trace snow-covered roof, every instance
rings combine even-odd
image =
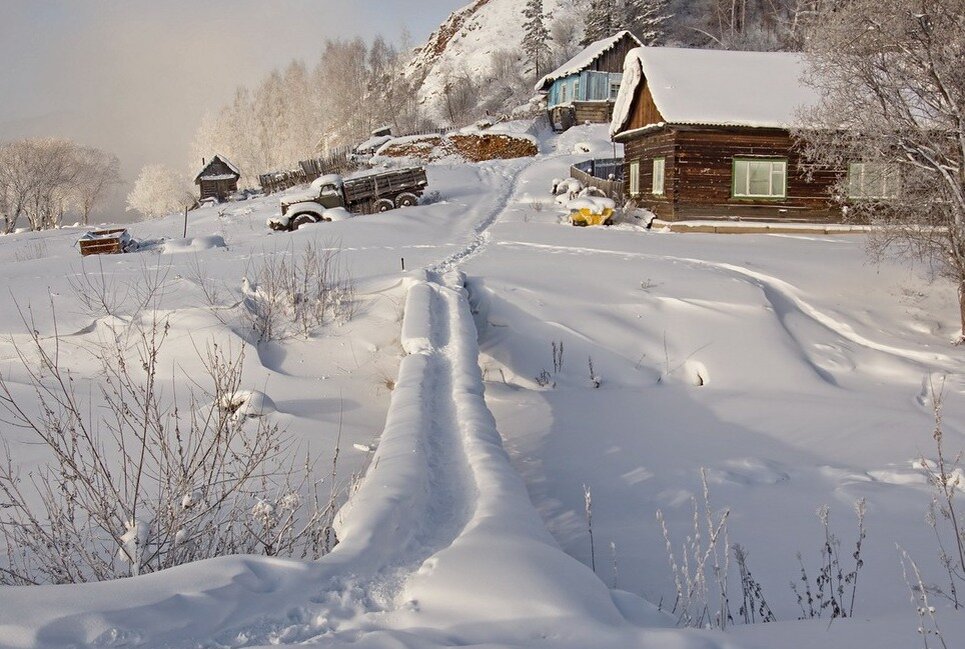
[[[234,165],[226,158],[220,154],[216,154],[205,165],[197,175],[196,178],[196,182],[203,178],[207,180],[222,179],[229,179],[225,178],[216,177],[216,175],[205,175],[205,173],[215,162],[219,160],[231,170],[235,174],[239,177],[242,175],[238,168]]]
[[[621,88],[615,106],[610,135],[623,132],[628,124],[633,104],[643,81],[647,83],[655,104],[666,123],[681,124],[787,128],[794,124],[801,108],[813,105],[821,98],[818,91],[803,82],[806,61],[801,53],[732,51],[659,47],[642,47],[630,51],[627,56]]]
[[[378,149],[387,142],[394,138],[390,135],[384,135],[382,136],[374,136],[355,147],[355,152],[358,153],[370,151],[374,151]]]
[[[641,46],[643,44],[629,31],[624,30],[608,38],[597,41],[593,43],[558,68],[541,79],[535,87],[537,91],[543,91],[551,84],[558,79],[567,77],[579,73],[591,65],[601,56],[617,45],[623,38],[628,37]]]

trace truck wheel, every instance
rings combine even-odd
[[[406,192],[398,195],[395,200],[395,206],[399,208],[414,206],[418,203],[418,198],[415,194]]]
[[[292,220],[292,229],[297,230],[304,226],[316,223],[318,219],[313,215],[308,213],[304,213],[295,216]]]
[[[394,209],[395,205],[392,200],[385,198],[376,201],[374,207],[375,207],[375,211],[379,213],[388,211]]]

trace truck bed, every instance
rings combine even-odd
[[[423,167],[408,168],[371,173],[344,180],[344,190],[346,201],[351,205],[368,201],[373,201],[383,197],[393,197],[403,192],[411,192],[419,195],[427,185],[427,177]]]

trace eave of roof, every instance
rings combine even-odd
[[[639,46],[643,45],[630,31],[624,30],[612,36],[592,43],[565,63],[552,72],[542,78],[535,86],[536,91],[546,92],[548,86],[555,81],[581,72],[618,44],[626,37],[631,38]]]

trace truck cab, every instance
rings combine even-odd
[[[311,183],[309,191],[307,192],[287,197],[281,201],[281,217],[269,220],[268,224],[272,229],[281,230],[294,230],[304,225],[333,219],[326,218],[326,211],[345,207],[344,182],[341,176],[334,174],[328,174],[320,177]]]

